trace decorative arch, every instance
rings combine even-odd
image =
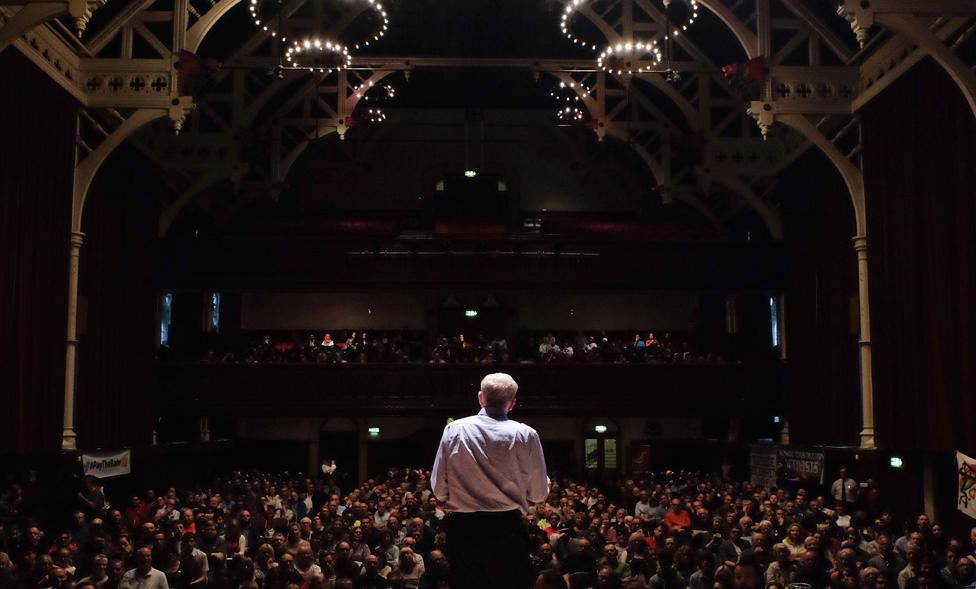
[[[143,108],[136,111],[130,116],[83,160],[75,168],[73,191],[72,232],[81,233],[83,213],[88,191],[96,173],[112,151],[142,126],[171,113],[165,109],[147,109]]]
[[[161,238],[165,236],[183,209],[194,199],[223,180],[234,178],[235,173],[239,174],[243,172],[236,164],[231,163],[217,166],[199,178],[178,196],[176,200],[161,212],[158,223],[158,236]]]
[[[877,14],[875,19],[882,24],[906,37],[925,51],[945,70],[957,85],[965,97],[975,117],[976,115],[976,72],[972,69],[925,26],[912,16],[897,14]]]
[[[773,211],[739,178],[727,174],[715,180],[739,196],[758,213],[774,239],[782,239],[783,233],[781,221]],[[730,29],[750,59],[759,54],[759,38],[726,7],[716,0],[701,0],[702,4],[712,12]],[[704,126],[701,113],[674,87],[657,74],[638,76],[660,91],[672,101],[683,114],[693,130],[701,130]],[[670,172],[641,146],[632,144],[632,147],[645,163],[658,183],[669,183]],[[620,38],[605,20],[587,7],[578,11],[605,34],[611,44]],[[576,90],[583,100],[594,120],[603,121],[605,113],[599,111],[595,101],[587,94]],[[700,212],[708,208],[703,202],[684,193],[681,200],[688,202]],[[649,14],[658,12],[649,0],[635,0],[639,7]],[[622,130],[608,125],[609,134],[630,144]],[[564,73],[557,76],[564,81],[572,77]],[[710,223],[718,219],[712,213],[709,217]]]
[[[659,74],[641,74],[637,77],[651,85],[665,95],[675,104],[685,117],[693,131],[700,131],[704,130],[704,124],[702,114],[673,85],[669,83]]]
[[[748,59],[753,59],[759,55],[759,41],[758,36],[751,31],[732,11],[719,0],[698,0],[699,4],[703,5],[717,17],[730,29],[745,51]]]
[[[299,143],[282,159],[279,170],[280,178],[284,179],[288,176],[292,167],[312,142],[328,135],[339,131],[339,125],[331,121],[322,121],[315,129],[307,134],[305,139]],[[343,122],[342,127],[346,127]]]
[[[865,198],[863,176],[860,170],[803,115],[793,114],[779,114],[776,119],[800,133],[820,149],[834,165],[843,179],[849,191],[854,210],[856,227],[858,235],[866,235],[867,230]]]
[[[193,26],[188,29],[184,44],[184,49],[192,53],[197,53],[204,39],[213,27],[228,11],[241,2],[241,0],[220,0],[216,4],[196,21]]]
[[[716,215],[712,209],[705,204],[702,200],[692,193],[676,190],[673,195],[674,199],[681,201],[692,208],[704,217],[712,227],[726,240],[729,236],[729,229],[721,219]]]
[[[747,203],[759,214],[774,240],[783,240],[783,230],[781,220],[767,204],[762,201],[748,185],[735,175],[726,173],[717,176],[712,180],[716,183],[724,186],[735,193]]]

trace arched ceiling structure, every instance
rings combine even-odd
[[[776,239],[783,235],[769,182],[809,147],[824,150],[848,184],[860,229],[864,228],[863,187],[860,180],[857,110],[923,56],[931,55],[947,69],[976,110],[976,76],[966,62],[976,11],[967,0],[842,2],[837,15],[808,0],[698,0],[708,12],[697,25],[676,39],[673,58],[683,77],[670,81],[660,74],[614,75],[595,70],[586,52],[557,44],[556,16],[564,5],[555,1],[492,3],[474,0],[463,10],[483,20],[496,17],[506,30],[504,38],[475,23],[459,24],[424,0],[401,0],[389,9],[393,23],[388,42],[355,59],[354,69],[327,75],[286,70],[280,78],[267,74],[280,61],[268,31],[249,29],[240,0],[10,1],[0,7],[0,48],[13,43],[82,102],[79,170],[90,177],[113,146],[127,139],[157,162],[171,180],[176,195],[161,217],[161,234],[213,184],[231,179],[242,199],[275,191],[308,144],[327,133],[346,134],[357,117],[357,87],[401,72],[406,75],[420,68],[513,68],[593,88],[583,99],[597,138],[612,137],[631,145],[658,184],[647,188],[670,197],[677,194],[711,221],[746,207],[753,210]],[[664,16],[658,0],[590,0],[578,12],[590,28],[610,43],[639,34],[660,36]],[[205,54],[216,46],[225,65],[209,79],[210,90],[194,99],[179,80],[180,51]],[[721,75],[721,66],[748,58],[762,58],[770,74],[746,111],[744,98]],[[282,0],[281,19],[290,31],[321,31],[314,0]],[[484,57],[486,38],[503,38],[495,53],[524,50],[551,53],[540,57]],[[360,6],[328,20],[329,33],[336,35],[356,22],[363,10]],[[708,188],[723,185],[739,198],[738,204],[717,201]],[[416,57],[410,44],[428,49],[445,46],[444,55]],[[176,138],[166,123],[143,124],[162,117],[184,131]],[[542,23],[552,27],[530,39],[526,33]],[[464,49],[469,36],[475,57],[451,54]],[[397,11],[404,14],[404,25],[397,29]],[[687,158],[692,143],[698,154]],[[74,197],[80,210],[84,195]],[[861,50],[857,41],[871,41]]]

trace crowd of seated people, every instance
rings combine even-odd
[[[646,332],[631,336],[621,333],[585,334],[581,332],[570,333],[534,332],[521,334],[517,348],[512,350],[504,336],[437,336],[431,344],[426,343],[424,332],[405,330],[395,331],[327,331],[318,333],[277,335],[267,334],[244,336],[233,343],[224,342],[220,347],[222,351],[209,350],[206,361],[224,363],[316,363],[320,364],[407,363],[449,364],[565,363],[602,363],[607,364],[723,362],[723,356],[711,353],[699,354],[693,351],[693,346],[679,334]]]
[[[721,362],[725,359],[720,355],[710,353],[704,354],[695,353],[690,343],[678,335],[672,336],[671,332],[664,332],[657,337],[653,331],[639,332],[630,338],[622,333],[609,333],[603,332],[598,336],[585,334],[578,332],[555,335],[551,332],[544,334],[533,334],[529,336],[527,347],[535,352],[535,360],[545,363],[573,362],[622,364],[625,363],[678,363],[701,362]]]
[[[423,334],[405,329],[394,331],[368,332],[364,330],[326,331],[320,334],[309,332],[305,338],[295,334],[274,337],[270,334],[263,334],[258,338],[246,336],[238,341],[222,343],[223,352],[219,353],[212,350],[208,352],[208,361],[227,363],[313,363],[328,364],[351,363],[405,363],[418,361],[423,355]]]
[[[0,491],[0,588],[14,589],[451,589],[451,578],[442,525],[446,512],[428,487],[429,471],[395,468],[343,492],[335,483],[335,465],[318,476],[240,472],[189,488],[150,489],[132,497],[119,508],[106,504],[105,491],[91,478],[77,497],[77,512],[59,525],[42,529],[35,514],[24,512],[25,492],[17,485]],[[786,589],[945,589],[974,586],[976,554],[976,527],[966,539],[949,538],[940,525],[922,514],[902,528],[881,508],[877,492],[854,496],[850,477],[821,496],[816,489],[760,488],[714,474],[668,471],[636,473],[602,484],[583,484],[554,473],[549,498],[524,515],[535,587],[542,589]]]
[[[491,338],[481,335],[474,337],[465,337],[462,333],[461,335],[449,338],[440,335],[432,348],[429,362],[433,364],[456,363],[468,363],[487,364],[508,363],[512,361],[512,357],[509,351],[507,340],[501,336]]]

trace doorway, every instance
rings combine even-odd
[[[609,420],[593,420],[586,425],[583,434],[583,466],[587,475],[600,475],[620,471],[620,432],[616,424]]]
[[[352,490],[358,483],[360,479],[359,466],[359,436],[357,432],[321,431],[319,441],[319,454],[321,462],[325,463],[331,460],[335,460],[337,468],[334,478],[344,494]]]

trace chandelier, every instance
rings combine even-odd
[[[391,83],[387,83],[377,87],[373,81],[365,81],[354,89],[354,94],[356,98],[365,101],[392,101],[396,98],[397,90],[395,86]]]
[[[604,71],[619,75],[660,71],[660,65],[662,61],[662,52],[655,41],[648,42],[627,42],[609,46],[602,51],[597,59],[597,65]]]
[[[311,71],[327,72],[347,68],[351,65],[350,50],[356,50],[368,46],[385,35],[388,29],[389,19],[381,0],[352,0],[351,4],[361,4],[360,8],[370,13],[376,24],[353,40],[348,40],[320,35],[310,35],[285,46],[284,63],[279,63],[279,68],[307,69]],[[283,44],[288,41],[285,34],[282,9],[284,0],[246,0],[251,18],[255,26],[269,32]],[[355,10],[351,7],[343,7],[343,10]],[[319,0],[324,3],[335,0]]]
[[[255,26],[259,27],[263,30],[268,31],[269,27],[273,27],[273,19],[280,15],[281,4],[280,0],[249,0],[248,7],[251,18]],[[273,28],[271,30],[272,37],[277,35],[277,29]]]
[[[671,31],[673,36],[678,36],[692,26],[699,16],[699,7],[698,0],[663,0],[663,4],[665,9],[666,25],[666,29]],[[680,5],[684,8],[676,10],[672,7],[676,4]]]
[[[285,59],[289,67],[329,73],[334,70],[339,70],[347,68],[351,65],[351,56],[347,48],[343,45],[319,38],[313,37],[295,41],[286,51]]]
[[[377,22],[376,28],[371,36],[353,44],[354,49],[359,49],[360,45],[365,46],[369,46],[371,42],[379,40],[387,32],[389,23],[387,13],[379,0],[367,0],[370,8],[373,12]]]
[[[353,93],[358,102],[362,107],[357,109],[357,118],[371,124],[377,125],[386,121],[387,117],[386,110],[381,106],[394,102],[397,96],[397,88],[394,81],[387,78],[386,82],[379,84],[372,80],[365,80],[353,89]]]
[[[571,0],[566,6],[561,16],[560,27],[563,34],[571,41],[584,47],[589,47],[592,51],[597,51],[597,44],[584,41],[584,40],[572,31],[572,20],[576,13],[582,5],[586,4],[590,0]]]
[[[568,84],[560,80],[559,84],[550,91],[550,96],[561,106],[577,103],[583,101],[577,89],[581,92],[589,95],[591,90],[587,88],[581,83],[571,82]]]
[[[665,22],[657,34],[650,38],[638,39],[639,38],[621,39],[604,47],[597,56],[597,67],[606,72],[618,75],[629,75],[654,72],[666,73],[669,80],[678,80],[678,74],[672,66],[673,39],[689,29],[699,17],[699,0],[661,0]],[[564,36],[575,44],[597,51],[599,44],[585,38],[574,30],[573,24],[575,16],[586,6],[599,0],[568,0],[560,16],[560,29]]]
[[[558,120],[565,122],[580,122],[584,120],[585,114],[583,110],[574,106],[566,106],[557,110],[556,115]]]
[[[384,111],[380,108],[369,108],[366,113],[366,119],[368,123],[375,124],[380,124],[386,120],[386,115]]]
[[[583,100],[582,96],[589,96],[591,90],[579,82],[571,81],[569,83],[561,81],[550,90],[550,95],[556,103],[556,119],[562,122],[578,122],[583,121],[586,117],[587,113],[583,106]]]

